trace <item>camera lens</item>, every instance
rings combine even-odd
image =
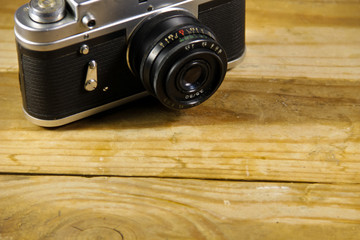
[[[217,41],[212,31],[202,24],[193,16],[187,12],[179,11],[172,11],[153,16],[145,20],[132,35],[128,50],[128,60],[129,66],[132,70],[141,80],[147,90],[156,97],[166,106],[173,109],[181,109],[193,107],[200,104],[213,95],[221,84],[225,76],[227,68],[227,58],[224,50]]]

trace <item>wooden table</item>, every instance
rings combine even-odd
[[[155,100],[148,98],[57,129],[45,129],[34,125],[24,119],[17,77],[18,71],[13,31],[13,13],[25,0],[2,0],[0,13],[0,239],[244,239],[360,239],[360,0],[291,0],[247,0],[247,57],[243,63],[228,73],[224,83],[216,95],[199,107],[179,112],[166,110]]]

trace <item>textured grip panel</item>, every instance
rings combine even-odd
[[[144,91],[140,81],[133,76],[127,66],[126,59],[126,43],[125,32],[121,31],[105,36],[58,50],[50,52],[38,52],[30,51],[18,46],[20,61],[20,79],[24,105],[25,110],[32,116],[44,120],[52,120],[62,118],[133,95],[140,92]],[[84,86],[88,64],[91,60],[95,60],[98,65],[98,88],[92,92],[85,91]],[[90,48],[90,53],[82,56],[79,52],[80,47],[86,43]],[[106,87],[107,91],[103,91]]]
[[[200,5],[199,8],[199,20],[207,26],[214,31],[219,42],[224,48],[227,54],[229,62],[235,60],[240,57],[243,53],[245,48],[245,0],[216,0]]]

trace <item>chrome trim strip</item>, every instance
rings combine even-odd
[[[33,117],[27,113],[25,109],[23,109],[26,118],[31,122],[36,125],[44,127],[57,127],[68,124],[75,121],[85,118],[90,116],[104,111],[109,110],[116,107],[133,101],[147,96],[149,95],[148,92],[143,92],[136,94],[104,105],[91,109],[60,119],[50,120],[46,120],[40,119]]]

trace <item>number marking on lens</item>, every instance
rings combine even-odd
[[[187,99],[192,99],[199,96],[204,93],[204,89],[201,89],[201,90],[195,93],[191,94],[185,96],[185,100],[186,99],[189,100]]]
[[[167,46],[175,41],[179,41],[181,43],[192,39],[199,38],[207,39],[213,35],[208,31],[204,30],[203,28],[193,27],[189,27],[187,28],[181,29],[168,35],[163,38],[163,40],[158,43],[159,47],[164,48],[168,47]],[[211,49],[218,53],[218,54],[222,53],[222,51],[220,47],[213,44],[212,44],[210,48],[210,43],[208,42],[203,42],[201,47],[206,47]],[[188,51],[189,51],[195,48],[194,44],[188,46],[184,48]],[[216,46],[216,49],[213,48]]]
[[[170,34],[168,37],[168,39],[174,41],[175,37],[174,39],[174,35]]]
[[[194,49],[195,45],[194,44],[190,44],[186,46],[185,45],[185,50],[189,51],[193,49]]]

